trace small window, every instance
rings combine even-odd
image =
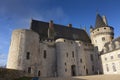
[[[113,56],[111,56],[111,59],[113,59]]]
[[[105,41],[105,37],[102,37],[102,41]]]
[[[112,67],[114,72],[116,71],[116,68],[115,63],[112,63]]]
[[[91,61],[93,61],[93,54],[90,55]]]
[[[66,57],[68,57],[68,53],[66,53]]]
[[[107,60],[106,56],[105,58],[105,62]]]
[[[80,59],[81,64],[82,63],[82,59]]]
[[[31,73],[31,67],[28,67],[28,73]]]
[[[44,57],[46,60],[47,53],[46,55],[46,50],[44,50]]]
[[[107,73],[109,70],[108,63],[107,65],[106,63],[106,67]]]
[[[120,58],[120,54],[118,54],[118,58]]]
[[[84,68],[85,70],[85,66],[84,64]]]
[[[92,64],[92,70],[94,73],[94,66]]]
[[[67,72],[67,69],[65,67],[65,72]]]
[[[27,52],[26,57],[27,60],[30,59],[30,52]]]
[[[114,37],[111,37],[111,39],[114,39]]]
[[[106,29],[105,27],[104,29]]]
[[[65,61],[65,65],[66,67],[66,63]]]
[[[72,56],[74,59],[74,51],[72,51]]]
[[[96,30],[99,31],[99,29]]]
[[[40,76],[40,71],[38,71],[38,76]]]

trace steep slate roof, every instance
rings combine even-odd
[[[69,27],[57,24],[54,24],[55,38],[55,39],[62,38],[73,40],[80,40],[85,42],[89,42],[90,44],[91,41],[86,31],[82,29],[72,28],[74,27]],[[45,39],[49,38],[48,37],[48,33],[49,23],[41,21],[33,20],[32,20],[30,28],[31,29],[36,32],[40,35],[40,38]]]
[[[106,27],[107,26],[104,22],[102,18],[98,13],[96,16],[96,19],[95,28]]]

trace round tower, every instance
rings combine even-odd
[[[98,47],[98,50],[101,51],[102,51],[103,48],[105,43],[106,43],[113,40],[114,36],[114,28],[110,26],[109,27],[105,16],[102,17],[98,14],[97,13],[95,27],[93,28],[92,26],[90,29],[90,35],[92,43],[94,46]]]
[[[14,30],[12,34],[11,43],[9,51],[8,59],[7,64],[7,68],[13,69],[22,70],[31,74],[34,74],[33,69],[35,69],[33,65],[36,65],[33,63],[38,62],[36,56],[37,58],[38,53],[39,43],[39,35],[36,33],[30,30],[24,29],[17,29],[19,30]]]

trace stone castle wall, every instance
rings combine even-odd
[[[75,42],[70,40],[63,39],[61,38],[62,39],[58,39],[56,40],[56,44],[57,58],[57,64],[58,76],[71,76],[71,72],[72,74],[71,70],[71,66],[74,65],[75,65],[76,69],[74,70],[76,71],[75,75],[78,75],[77,70],[77,66],[76,55],[77,57],[76,51]]]
[[[44,42],[40,42],[40,52],[39,53],[40,55],[38,59],[39,59],[39,63],[40,63],[39,67],[38,67],[41,73],[41,75],[39,76],[46,77],[52,77],[50,76],[55,77],[57,72],[56,71],[56,59],[55,46],[54,41],[42,41]]]
[[[28,68],[30,67],[32,69],[30,70],[33,75],[34,73],[34,71],[32,70],[34,67],[34,65],[37,61],[36,55],[38,55],[39,41],[39,35],[36,33],[30,30],[22,29],[21,30],[17,30],[13,31],[11,43],[9,54],[8,59],[7,68],[15,69],[20,70],[24,70],[22,71],[28,72]],[[28,56],[28,60],[27,58]]]
[[[93,58],[96,58],[96,56],[93,45],[89,43],[85,43],[80,41],[69,40],[61,38],[57,39],[56,41],[52,40],[40,40],[40,36],[36,33],[30,30],[23,29],[21,30],[16,30],[13,32],[10,49],[8,59],[7,68],[15,69],[19,70],[23,70],[24,72],[28,73],[29,76],[33,76],[50,77],[56,77],[54,76],[61,77],[70,76],[89,75],[94,74],[94,73],[96,70],[96,62],[93,62],[97,59],[93,59],[93,61],[91,61],[91,56],[92,54]],[[94,69],[93,71],[93,67],[94,65]]]

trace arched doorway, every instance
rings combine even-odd
[[[71,74],[72,76],[76,76],[76,66],[75,65],[71,65]]]
[[[38,76],[40,76],[40,71],[38,71]]]

